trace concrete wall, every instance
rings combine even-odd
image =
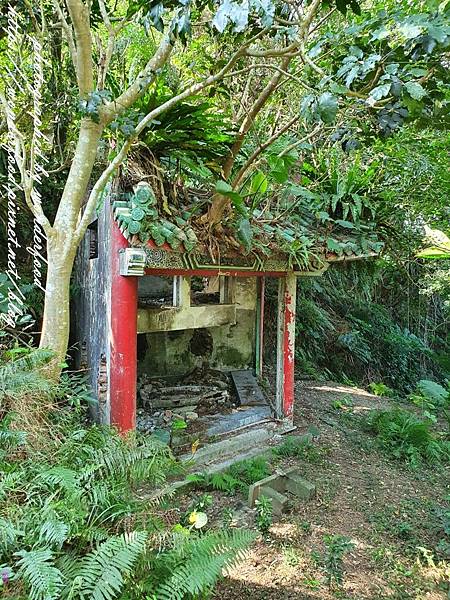
[[[74,267],[71,315],[72,319],[71,336],[71,343],[75,356],[76,367],[87,370],[88,378],[93,395],[99,403],[91,408],[91,416],[96,421],[109,424],[108,387],[109,355],[108,332],[108,320],[110,297],[111,274],[109,249],[111,236],[110,223],[109,203],[106,198],[105,205],[98,217],[98,257],[89,259],[89,252],[91,233],[87,231],[79,247]]]
[[[234,280],[233,301],[235,305],[235,322],[209,327],[161,332],[145,333],[138,335],[138,375],[146,373],[150,376],[180,376],[206,360],[212,368],[229,369],[250,368],[254,366],[255,358],[256,287],[256,278],[243,278],[239,277]],[[207,312],[209,308],[212,314],[219,307],[212,305],[200,307]],[[209,321],[205,316],[205,325]]]

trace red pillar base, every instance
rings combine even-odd
[[[125,432],[135,429],[136,411],[137,350],[137,319],[138,281],[137,277],[120,276],[119,271],[119,250],[128,247],[128,243],[121,233],[116,223],[112,220],[111,267],[110,335],[110,364],[109,387],[110,411],[110,423],[121,432]]]

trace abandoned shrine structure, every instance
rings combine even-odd
[[[202,240],[189,210],[161,219],[152,188],[144,180],[125,193],[114,183],[107,192],[102,208],[90,226],[78,254],[75,273],[76,311],[75,340],[78,350],[78,366],[88,370],[91,387],[97,400],[94,417],[98,422],[114,424],[123,432],[135,428],[137,414],[155,414],[163,424],[178,417],[190,422],[207,420],[209,434],[219,435],[260,422],[292,423],[294,404],[295,315],[297,278],[321,275],[331,262],[360,258],[365,253],[352,250],[340,256],[327,250],[301,266],[271,243],[268,229],[267,247],[276,248],[267,254],[250,251],[229,240],[225,232],[212,255],[206,238]],[[265,281],[274,277],[278,283],[278,305],[268,339],[265,324]],[[263,344],[269,345],[276,356],[271,385],[263,393],[257,382],[263,371]]]

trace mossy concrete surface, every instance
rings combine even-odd
[[[189,318],[185,328],[178,329],[179,322],[175,330],[157,331],[139,335],[138,352],[138,375],[146,373],[150,376],[181,376],[189,370],[206,362],[213,368],[227,370],[253,367],[255,355],[256,293],[256,278],[239,278],[234,281],[233,305],[207,305],[199,307],[189,307],[193,310],[201,309],[204,318],[195,321]],[[228,322],[214,323],[219,314],[233,316]],[[160,309],[161,314],[172,309]],[[231,310],[233,314],[226,312]]]

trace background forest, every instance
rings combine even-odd
[[[450,210],[449,131],[450,3],[446,0],[272,2],[268,0],[205,2],[143,0],[42,2],[16,1],[25,34],[18,58],[31,79],[34,59],[29,40],[44,41],[43,149],[49,175],[39,187],[42,204],[28,190],[18,197],[21,246],[16,255],[26,307],[14,328],[5,323],[0,332],[0,587],[6,598],[39,600],[80,599],[189,599],[210,597],[223,569],[235,567],[257,535],[246,528],[233,528],[225,510],[219,529],[208,530],[206,514],[211,491],[232,495],[269,473],[267,462],[244,465],[217,479],[202,477],[194,482],[203,495],[175,511],[169,499],[152,495],[169,478],[182,473],[169,447],[148,436],[121,437],[111,429],[89,425],[86,416],[90,397],[82,375],[70,372],[70,341],[58,332],[66,327],[72,264],[83,229],[101,205],[105,186],[113,175],[126,189],[151,174],[156,198],[151,232],[176,247],[181,243],[166,223],[185,214],[194,237],[182,241],[205,244],[213,257],[223,241],[242,252],[265,255],[268,239],[296,265],[320,264],[324,252],[341,259],[321,277],[304,277],[298,282],[296,359],[298,380],[331,380],[367,388],[378,396],[393,396],[421,408],[419,414],[396,408],[372,415],[363,424],[386,454],[404,466],[432,465],[437,481],[449,459],[447,387],[450,376]],[[23,183],[33,183],[33,100],[26,85],[19,90],[14,121],[8,111],[5,93],[12,58],[7,53],[7,10],[2,6],[0,14],[0,66],[5,75],[0,86],[0,185],[3,190],[8,177],[7,139],[15,141],[17,169]],[[33,261],[27,249],[34,235],[31,211],[49,235],[49,281],[60,284],[58,295],[44,294],[33,285]],[[352,547],[348,539],[329,536],[320,569],[341,598],[342,558]],[[314,471],[326,462],[313,443],[314,432],[305,443],[289,438],[273,456],[273,461],[305,459]],[[438,526],[435,560],[448,560],[450,527],[448,506]],[[0,314],[8,312],[8,256],[0,253]],[[262,502],[256,511],[257,528],[266,536],[272,522],[271,507]],[[6,249],[8,217],[7,194],[0,197],[0,244]],[[133,218],[126,225],[143,243],[150,233]],[[275,316],[276,294],[268,285],[268,313]],[[78,160],[85,135],[89,138],[89,160]],[[333,409],[347,409],[353,401],[343,397]],[[90,168],[73,178],[81,162]]]
[[[398,390],[410,390],[421,377],[434,376],[441,380],[448,375],[449,264],[444,250],[437,261],[418,256],[420,249],[437,243],[429,229],[448,233],[450,176],[448,169],[448,24],[446,4],[372,3],[360,15],[332,8],[311,34],[307,55],[287,56],[283,65],[266,49],[254,53],[249,64],[228,78],[170,108],[144,129],[121,171],[122,180],[135,181],[144,170],[162,172],[164,180],[174,192],[168,197],[175,206],[184,189],[195,195],[194,216],[206,212],[219,239],[222,225],[214,225],[217,215],[208,210],[209,198],[216,188],[231,205],[231,220],[235,239],[250,251],[258,251],[258,235],[262,227],[272,229],[278,246],[300,265],[314,258],[319,246],[340,256],[356,251],[379,252],[379,258],[333,267],[322,279],[302,280],[298,297],[297,351],[300,374],[320,376],[327,373],[363,384],[375,378]],[[130,136],[142,115],[164,103],[192,79],[193,70],[208,75],[242,34],[229,32],[219,43],[212,31],[195,26],[188,45],[182,34],[180,50],[162,70],[157,81],[128,112],[112,122],[99,151],[94,173],[100,173],[118,142]],[[61,53],[61,31],[54,29],[47,106],[56,100],[59,112],[45,116],[49,178],[44,181],[41,192],[49,218],[56,214],[75,142],[76,119],[95,114],[103,102],[101,94],[80,103],[73,122],[75,95],[67,56]],[[158,30],[163,29],[158,3],[145,18],[138,14],[136,26],[130,20],[113,54],[105,88],[113,93],[125,87],[156,49]],[[26,285],[27,271],[32,276],[31,256],[23,250],[31,243],[33,232],[24,202],[18,218],[22,242],[23,282],[31,314],[22,318],[28,332],[40,330],[43,296],[35,287]],[[218,11],[213,25],[221,32],[235,17]],[[7,158],[4,149],[0,155],[0,175],[6,181]],[[5,195],[0,206],[0,221],[6,226],[7,204]],[[27,97],[17,121],[27,127]],[[7,278],[2,276],[2,310],[6,310]],[[100,37],[106,35],[96,15],[94,19]],[[219,218],[224,225],[228,216],[219,206]]]

